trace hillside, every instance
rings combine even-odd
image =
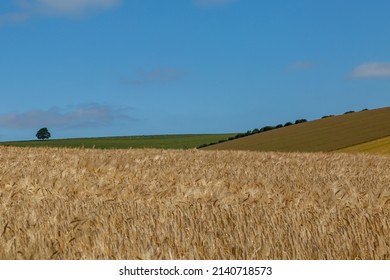
[[[305,152],[333,151],[385,137],[390,135],[390,107],[383,108],[352,113],[317,120],[277,129],[249,136],[206,147],[205,150],[247,150],[264,151]]]

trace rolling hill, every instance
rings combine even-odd
[[[390,107],[376,109],[352,113],[321,119],[286,127],[281,128],[213,145],[203,148],[205,150],[242,150],[265,151],[298,152],[306,152],[333,151],[378,139],[383,137],[390,136]]]

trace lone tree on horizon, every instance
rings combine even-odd
[[[40,140],[43,140],[48,139],[52,136],[51,135],[47,128],[42,128],[36,133],[36,137]]]

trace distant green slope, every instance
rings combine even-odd
[[[87,148],[94,148],[107,149],[114,148],[118,149],[137,148],[149,148],[172,149],[184,149],[195,148],[201,145],[226,139],[235,135],[235,134],[185,134],[181,135],[166,135],[144,136],[107,137],[97,138],[80,138],[70,139],[48,140],[40,141],[42,140],[6,142],[0,142],[0,145],[6,146],[41,147],[73,147],[78,148],[82,147]]]
[[[264,151],[303,152],[332,151],[380,138],[385,137],[390,135],[390,107],[351,113],[317,120],[277,129],[241,138],[210,146],[202,149],[209,150],[245,150]]]

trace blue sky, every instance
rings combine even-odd
[[[390,106],[390,2],[385,0],[325,1],[299,0],[294,1],[222,0],[2,0],[0,7],[0,141],[34,139],[36,131],[43,126],[49,128],[54,138],[61,138],[130,135],[239,132],[303,118],[310,120],[330,114],[340,114],[350,110],[370,109]]]

